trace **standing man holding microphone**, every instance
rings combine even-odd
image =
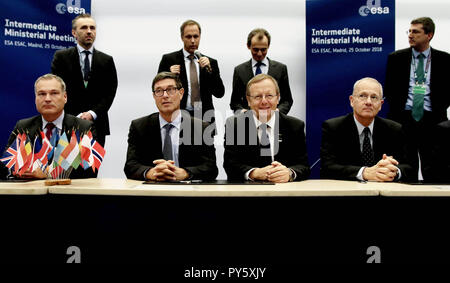
[[[162,59],[159,66],[158,73],[168,71],[179,75],[182,85],[185,90],[185,94],[181,102],[181,109],[187,110],[192,116],[196,116],[207,122],[214,123],[214,108],[212,96],[219,98],[224,96],[225,89],[221,78],[217,60],[211,58],[203,54],[198,51],[201,35],[201,28],[198,22],[191,20],[187,20],[180,27],[181,38],[183,42],[183,49],[167,54],[163,55]]]

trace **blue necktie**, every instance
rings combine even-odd
[[[255,66],[256,66],[255,76],[262,73],[262,71],[260,67],[264,64],[262,62],[258,61]]]

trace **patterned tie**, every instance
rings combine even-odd
[[[260,67],[265,64],[261,63],[263,62],[258,61],[255,65],[256,67],[255,76],[262,73],[262,71]]]
[[[362,157],[363,165],[369,167],[373,166],[375,164],[374,159],[374,155],[373,150],[371,146],[369,136],[370,130],[367,126],[363,131],[364,135],[363,146]]]
[[[87,50],[86,50],[82,52],[85,54],[84,65],[84,71],[83,69],[84,77],[84,81],[88,81],[89,79],[90,68],[89,55],[91,52]]]
[[[45,132],[46,138],[50,141],[51,139],[53,130],[55,127],[56,126],[52,123],[47,123],[45,127],[46,129],[46,134]]]
[[[187,57],[190,59],[190,73],[191,93],[191,105],[194,106],[194,103],[200,101],[200,88],[198,79],[197,70],[194,59],[194,54],[193,56],[192,54]]]
[[[413,116],[414,120],[419,121],[422,119],[424,112],[424,94],[420,93],[415,93],[413,97],[412,118]],[[418,54],[418,62],[416,70],[416,75],[417,83],[422,85],[425,81],[424,70],[424,57],[425,57],[423,53]]]
[[[175,126],[169,123],[163,127],[165,130],[165,135],[163,149],[163,155],[165,160],[173,160],[172,147],[172,143],[170,133],[171,129]]]

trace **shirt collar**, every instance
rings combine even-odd
[[[269,61],[267,57],[267,56],[260,62],[262,63],[266,66],[270,65],[269,64]],[[257,62],[254,58],[250,59],[252,60],[252,67],[256,67],[254,66],[256,65],[258,61]]]
[[[180,130],[181,122],[181,113],[180,110],[176,118],[171,122],[170,123],[178,130]],[[162,129],[165,125],[169,123],[169,122],[164,119],[161,115],[160,113],[159,115],[160,129]]]
[[[188,53],[190,52],[187,52],[184,48],[182,49],[183,53],[185,59],[192,54]],[[198,59],[194,54],[193,55],[194,55],[194,59]]]
[[[88,49],[84,49],[82,46],[77,43],[76,47],[77,46],[78,53],[80,54],[84,51],[87,50],[91,52],[90,54],[93,54],[93,49],[94,49],[93,45]]]
[[[276,109],[273,114],[272,114],[270,119],[266,123],[269,127],[273,129],[275,126],[275,121],[276,111],[278,111],[278,109]],[[254,112],[251,110],[253,114],[253,118],[254,118],[256,128],[259,128],[260,125],[263,124],[256,116]]]
[[[417,58],[420,53],[424,54],[425,58],[428,58],[429,55],[431,50],[431,47],[429,47],[429,48],[422,52],[420,52],[416,51],[413,47],[412,50],[414,58]]]
[[[363,125],[358,121],[357,120],[353,114],[353,116],[354,120],[357,127],[358,133],[360,135],[361,135],[363,131],[366,127]],[[369,124],[368,128],[370,129],[370,132],[372,135],[373,131],[374,121],[375,119]]]
[[[64,110],[63,110],[61,115],[56,119],[53,121],[51,122],[60,130],[62,130],[64,115]],[[42,122],[42,129],[45,129],[46,126],[49,122],[45,120],[43,116],[41,114]]]

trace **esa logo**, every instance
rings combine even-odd
[[[367,0],[367,1],[366,5],[360,7],[359,10],[359,14],[364,17],[369,15],[370,14],[374,15],[377,14],[389,14],[389,7],[381,7],[381,0]]]
[[[66,12],[70,14],[82,14],[86,13],[85,9],[83,8],[81,8],[81,0],[67,0],[66,4],[62,3],[57,4],[55,8],[56,8],[56,11],[60,14],[65,14]]]

